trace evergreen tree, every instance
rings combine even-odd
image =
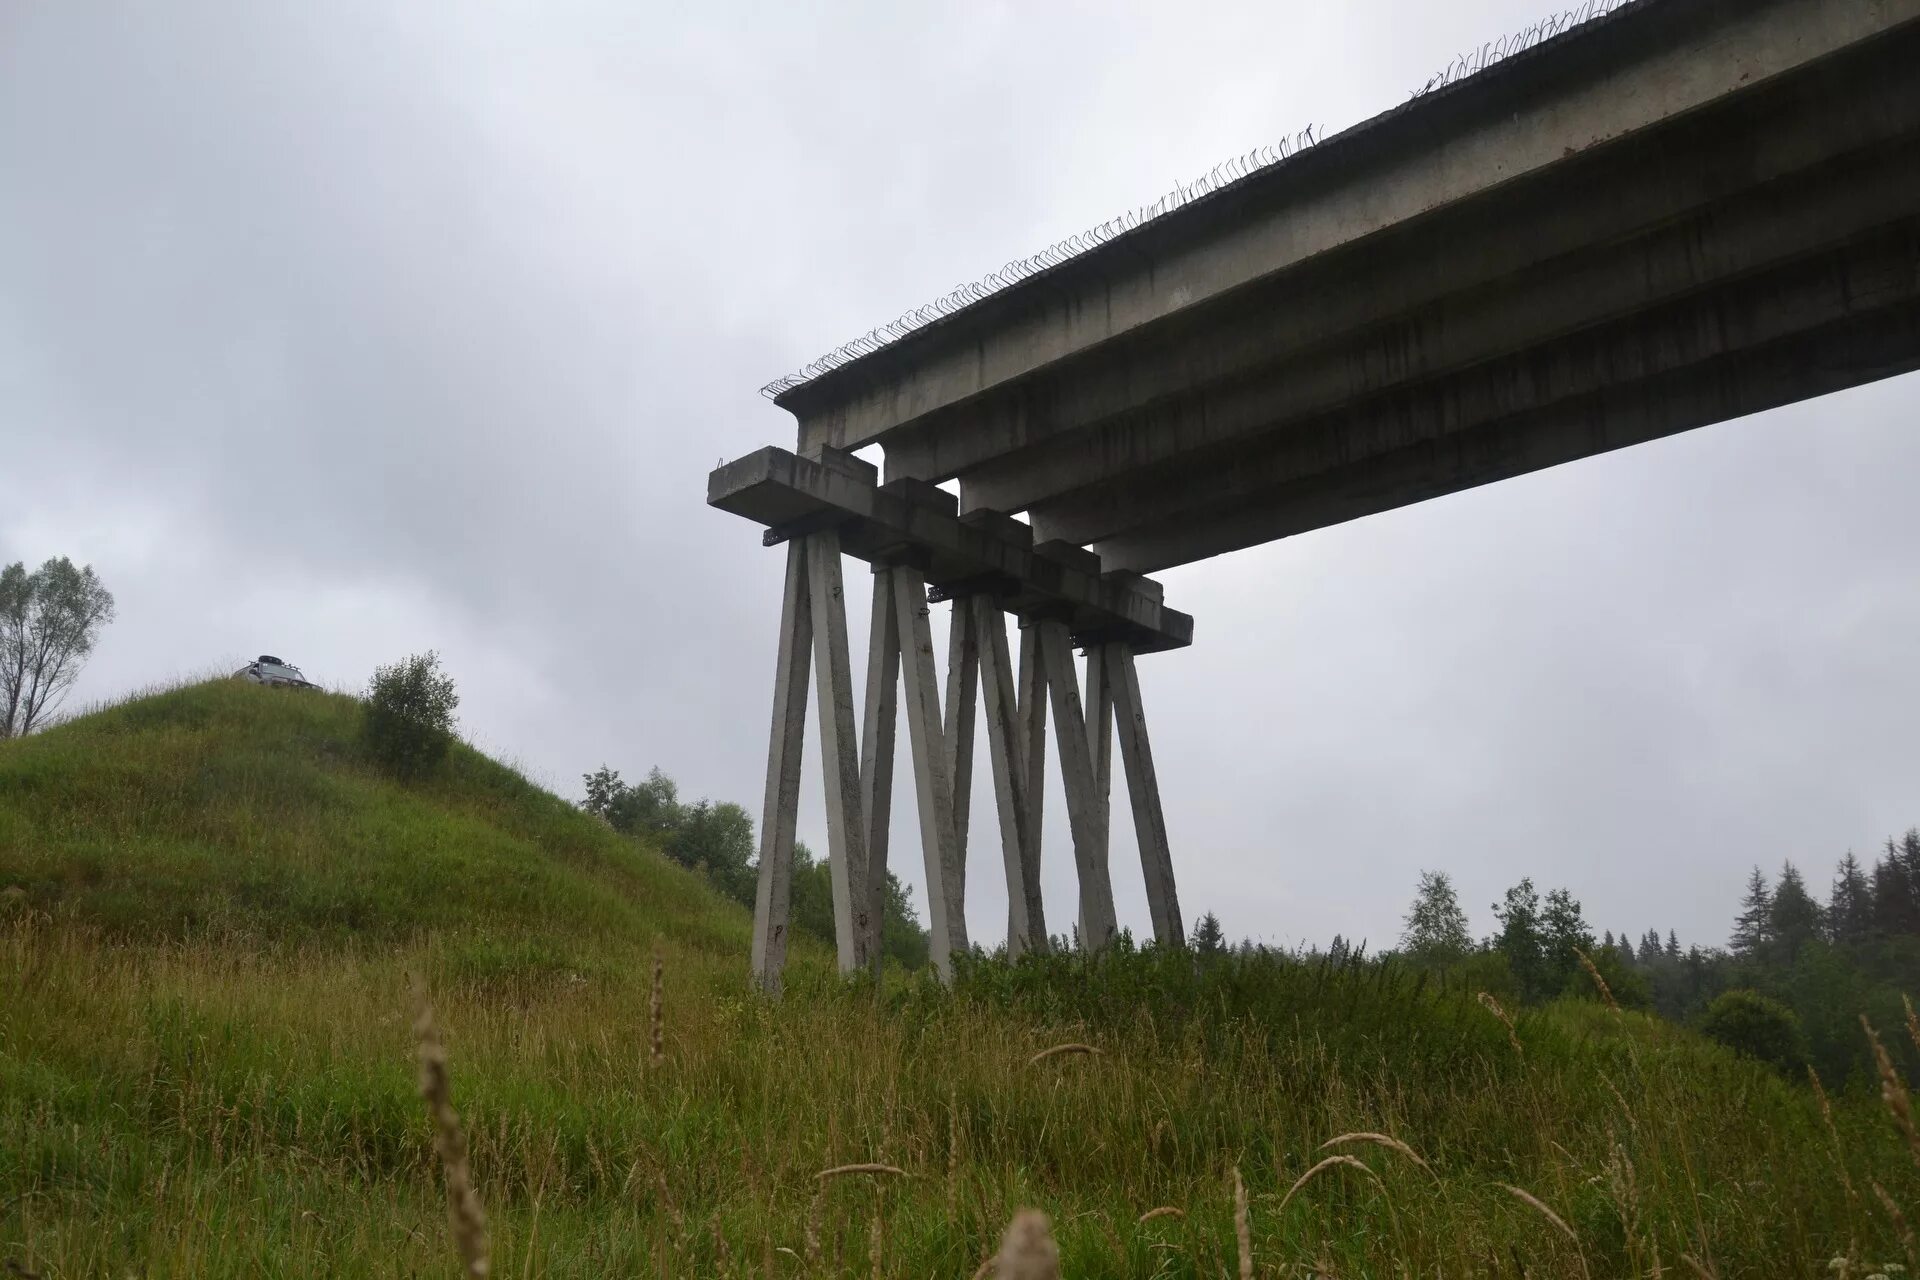
[[[1657,929],[1649,929],[1641,940],[1638,953],[1639,962],[1644,965],[1653,963],[1659,960],[1662,954],[1662,943]]]
[[[1827,914],[1828,936],[1836,946],[1855,947],[1866,941],[1872,925],[1873,896],[1870,884],[1856,857],[1850,849],[1838,865],[1831,889]]]
[[[1756,866],[1752,871],[1730,941],[1730,949],[1735,956],[1745,958],[1756,957],[1770,940],[1772,895],[1764,876]]]
[[[1614,934],[1609,930],[1604,933],[1601,944],[1604,949],[1612,949],[1615,945]]]
[[[1223,955],[1228,949],[1221,924],[1214,913],[1208,912],[1201,917],[1194,927],[1191,944],[1194,950],[1203,956],[1211,957]]]
[[[1425,964],[1446,964],[1464,957],[1471,947],[1467,918],[1448,875],[1443,872],[1421,871],[1415,899],[1405,918],[1401,946],[1411,959]]]
[[[1872,875],[1872,932],[1884,937],[1920,933],[1920,898],[1916,898],[1914,873],[1902,846],[1890,838],[1886,841],[1884,857],[1876,862]]]
[[[1770,941],[1780,964],[1791,964],[1804,944],[1821,936],[1823,928],[1822,910],[1806,889],[1803,878],[1791,861],[1786,861],[1774,888],[1768,917]]]
[[[1682,953],[1676,932],[1670,928],[1668,933],[1665,948],[1665,957],[1671,961],[1677,961],[1681,959]]]

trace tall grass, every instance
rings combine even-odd
[[[1337,1276],[1820,1275],[1837,1256],[1857,1275],[1906,1255],[1920,1174],[1873,1091],[1833,1097],[1827,1119],[1814,1092],[1660,1022],[1582,1002],[1519,1013],[1510,1030],[1470,991],[1384,966],[1221,960],[1147,951],[965,965],[958,987],[841,985],[822,953],[802,949],[780,1004],[746,993],[744,922],[687,876],[473,757],[427,789],[396,790],[352,760],[331,703],[220,689],[126,707],[0,751],[0,884],[26,887],[0,915],[0,1261],[49,1276],[448,1275],[461,1267],[436,1142],[446,1139],[420,1101],[413,989],[425,986],[445,1055],[440,1100],[455,1110],[495,1275],[973,1275],[980,1271],[1069,1276]],[[359,885],[367,891],[361,927],[311,905]],[[1028,1272],[999,1257],[1017,1211],[1034,1209],[1016,1234]],[[129,893],[153,903],[151,930],[125,904]]]

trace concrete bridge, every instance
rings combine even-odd
[[[1079,938],[1098,947],[1114,930],[1105,827],[1115,712],[1158,941],[1184,940],[1133,656],[1189,644],[1193,621],[1166,608],[1148,573],[1920,367],[1920,0],[1639,0],[1328,139],[779,393],[799,424],[796,450],[767,449],[712,473],[708,501],[759,521],[790,548],[753,959],[761,983],[778,987],[808,651],[817,650],[841,964],[851,970],[878,954],[874,896],[884,871],[896,662],[907,690],[936,960],[960,947],[974,704],[983,688],[1015,950],[1047,945],[1036,877],[1047,707],[1051,704],[1080,880]],[[838,586],[843,551],[877,566],[864,736],[856,739]],[[928,642],[927,600],[954,600],[944,715]],[[1010,667],[1004,613],[1022,622],[1020,662]],[[851,454],[877,444],[885,475]],[[1071,662],[1074,645],[1088,653],[1084,691]]]

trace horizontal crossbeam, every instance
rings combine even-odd
[[[1012,520],[957,516],[953,497],[934,487],[910,481],[876,485],[858,466],[820,463],[771,446],[712,471],[708,484],[708,504],[779,530],[807,522],[837,523],[842,552],[872,563],[915,563],[935,593],[988,578],[1008,585],[998,602],[1008,612],[1050,616],[1067,623],[1077,642],[1126,642],[1135,652],[1156,652],[1192,644],[1192,616],[1164,607],[1159,584],[1132,574],[1103,573],[1097,555],[1068,545],[1026,546],[1027,527]]]

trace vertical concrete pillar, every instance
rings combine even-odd
[[[1105,666],[1110,680],[1119,733],[1121,755],[1126,775],[1156,941],[1163,946],[1185,946],[1183,917],[1178,902],[1166,828],[1132,650],[1119,642],[1105,645]]]
[[[1079,917],[1082,946],[1091,952],[1103,948],[1118,931],[1108,864],[1100,845],[1095,773],[1067,624],[1050,618],[1037,624],[1055,718],[1058,723],[1057,741],[1079,881]]]
[[[1041,857],[1045,785],[1048,701],[1046,668],[1036,619],[1022,617],[1019,622],[1020,634],[1019,666],[1017,678],[1017,707],[1020,723],[1018,739],[1021,771],[1025,778],[1023,817],[1027,825],[1023,846],[1026,857],[1036,876]],[[1010,909],[1009,933],[1014,932]]]
[[[958,855],[952,820],[952,789],[939,700],[940,696],[932,645],[924,576],[913,566],[900,565],[891,569],[902,654],[902,676],[925,859],[932,957],[942,981],[952,980],[952,953],[968,948]]]
[[[862,808],[865,836],[866,874],[855,922],[863,933],[868,964],[877,977],[881,968],[884,921],[884,888],[888,870],[892,794],[897,725],[897,701],[900,654],[898,624],[890,568],[883,566],[874,569],[861,753]]]
[[[779,628],[771,729],[760,832],[759,867],[751,948],[752,981],[769,995],[779,993],[788,940],[792,871],[809,677],[808,665],[812,639],[807,553],[801,540],[788,543],[782,611]]]
[[[824,768],[830,869],[839,967],[842,973],[854,972],[864,966],[864,939],[855,928],[855,895],[866,882],[861,764],[855,732],[855,709],[848,650],[839,536],[835,529],[806,536],[816,675],[821,694],[818,718]]]
[[[964,902],[979,676],[978,634],[972,620],[975,608],[991,608],[989,601],[976,596],[961,596],[952,601],[946,690],[944,732],[952,794],[952,808],[957,856],[959,901]]]
[[[1009,910],[1008,953],[1011,958],[1045,950],[1047,942],[1037,857],[1030,841],[1026,771],[1020,720],[1004,616],[991,597],[975,597],[972,612],[985,706],[988,744],[1001,837]]]

